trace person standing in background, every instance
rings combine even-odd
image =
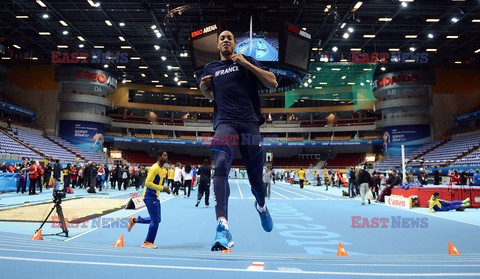
[[[211,169],[208,165],[209,161],[208,159],[205,159],[203,165],[199,168],[197,172],[197,176],[199,176],[198,183],[198,190],[197,201],[195,205],[197,208],[202,198],[204,193],[205,193],[205,206],[208,207],[209,205],[210,186],[211,176]]]
[[[173,164],[169,169],[167,175],[168,182],[167,185],[173,192],[174,189],[174,180],[175,170]]]
[[[358,185],[360,189],[360,193],[362,201],[361,205],[365,205],[365,198],[369,199],[368,200],[369,205],[370,204],[370,200],[368,197],[369,188],[369,184],[371,180],[371,176],[369,172],[365,169],[365,165],[362,170],[359,173],[357,179],[357,185]]]
[[[37,167],[35,161],[31,161],[29,169],[29,177],[30,181],[29,190],[29,195],[36,195],[36,187],[38,175],[38,172]]]
[[[53,172],[54,186],[54,190],[59,190],[61,181],[61,176],[62,174],[60,165],[60,161],[57,159],[55,164],[53,167]]]
[[[304,185],[305,177],[305,172],[302,167],[301,169],[300,167],[300,170],[298,172],[299,181],[300,189],[303,189]]]
[[[182,180],[182,171],[181,164],[182,163],[178,162],[174,171],[174,189],[173,194],[176,196],[180,195],[178,193],[178,192],[181,186]]]
[[[440,185],[440,173],[436,165],[434,168],[434,173],[433,171],[434,177],[434,185]]]
[[[52,163],[48,162],[44,170],[44,183],[46,188],[50,187],[50,180],[52,173],[53,169],[51,164]]]
[[[477,169],[474,174],[473,177],[473,185],[478,186],[480,186],[480,170],[478,169]]]
[[[192,167],[188,164],[186,164],[184,168],[182,170],[182,175],[184,182],[184,198],[188,198],[190,197],[192,180],[193,177],[192,172]],[[188,192],[187,190],[188,187]]]
[[[353,166],[350,170],[349,175],[349,186],[348,193],[350,198],[354,198],[356,195],[355,187],[356,179],[356,174],[354,169]]]
[[[271,189],[271,178],[272,176],[270,168],[267,166],[264,171],[263,176],[263,182],[265,183],[266,191],[266,196],[269,200],[270,199]],[[301,187],[302,189],[303,187],[303,183],[300,179]]]

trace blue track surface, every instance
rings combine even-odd
[[[2,269],[2,278],[30,278],[36,276],[62,279],[68,273],[56,272],[52,270],[69,270],[68,278],[126,277],[127,273],[137,277],[150,276],[158,274],[165,278],[223,278],[227,276],[234,278],[317,278],[454,277],[480,278],[480,243],[476,240],[480,232],[480,215],[476,209],[468,209],[464,212],[428,213],[427,209],[402,210],[378,204],[362,206],[359,200],[340,197],[340,189],[308,186],[302,190],[284,183],[273,184],[271,199],[266,202],[276,225],[271,233],[263,232],[258,215],[253,207],[253,198],[247,180],[230,180],[231,193],[229,226],[236,245],[230,254],[209,251],[215,232],[215,216],[212,198],[209,209],[202,203],[198,208],[194,207],[196,190],[190,199],[162,195],[162,219],[156,241],[160,249],[150,250],[139,248],[148,230],[148,225],[137,224],[129,234],[122,222],[106,222],[102,228],[94,227],[90,221],[87,228],[70,228],[70,237],[45,236],[43,241],[28,241],[39,223],[0,222],[0,266],[7,267]],[[49,199],[50,192],[38,196],[0,195],[0,207],[11,207],[22,203],[26,200],[39,202]],[[352,228],[352,215],[370,219],[374,217],[389,219],[388,228]],[[392,219],[424,218],[424,228],[393,228]],[[129,216],[145,215],[147,210],[120,210],[104,216],[109,221]],[[462,256],[447,256],[447,244],[450,239],[461,252]],[[338,242],[343,243],[350,257],[336,257]],[[113,191],[98,198],[127,197],[127,192]],[[112,248],[113,244],[121,233],[125,238],[125,248]],[[255,262],[261,262],[265,266],[261,272],[247,269]],[[60,232],[47,224],[44,228],[44,233]],[[88,195],[79,190],[76,196]]]

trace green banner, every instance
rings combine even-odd
[[[285,92],[285,108],[289,108],[300,99],[322,100],[331,101],[348,102],[354,106],[354,111],[369,108],[376,100],[373,94],[372,84],[374,71],[375,73],[376,64],[350,63],[312,63],[310,70],[303,82],[305,82],[299,88]]]

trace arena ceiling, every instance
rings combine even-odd
[[[212,23],[221,21],[236,22],[248,22],[253,15],[254,29],[260,25],[285,20],[304,28],[313,35],[313,42],[311,60],[317,62],[322,58],[334,62],[347,58],[352,50],[359,49],[364,52],[389,52],[397,49],[403,52],[429,52],[428,64],[418,66],[429,66],[478,67],[480,56],[480,0],[459,1],[449,0],[384,0],[362,1],[362,5],[355,10],[360,0],[317,1],[299,0],[279,1],[275,0],[209,1],[93,0],[11,0],[0,3],[0,44],[4,45],[1,63],[49,64],[52,51],[79,52],[90,52],[96,50],[116,52],[128,51],[128,63],[112,63],[106,69],[103,63],[89,65],[112,72],[123,81],[161,86],[178,86],[178,81],[187,81],[179,86],[186,87],[197,87],[192,68],[189,37],[191,31]]]

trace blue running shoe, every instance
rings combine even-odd
[[[266,232],[271,232],[273,228],[273,221],[267,207],[266,206],[266,211],[262,213],[259,212],[257,208],[257,202],[255,199],[254,204],[255,210],[259,213],[261,221],[261,224],[263,228]]]
[[[232,236],[229,231],[229,230],[225,229],[225,227],[222,223],[217,225],[216,234],[216,238],[213,243],[211,249],[211,251],[219,251],[226,250],[234,246],[234,244]]]

